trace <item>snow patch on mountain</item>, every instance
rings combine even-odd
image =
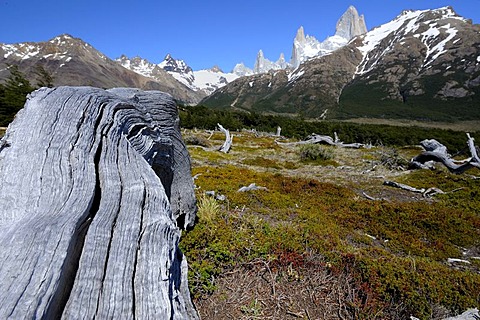
[[[216,90],[220,88],[240,77],[234,73],[225,73],[221,71],[217,72],[211,69],[208,70],[199,70],[193,72],[194,76],[194,83],[197,88],[204,91],[208,95],[212,93]]]
[[[125,68],[140,74],[144,76],[153,78],[153,71],[155,67],[155,65],[151,63],[147,60],[137,56],[131,59],[127,58],[126,56],[122,55],[121,57],[116,59],[116,61],[120,63]]]
[[[4,52],[4,57],[5,59],[11,56],[24,60],[35,56],[40,53],[40,49],[38,46],[27,43],[20,43],[18,44],[5,44],[1,46],[1,47],[5,53]]]
[[[69,42],[69,41],[74,39],[73,37],[67,34],[62,34],[48,41],[51,43],[58,46],[64,46],[70,43]]]
[[[423,67],[425,67],[429,65],[443,53],[445,52],[445,45],[454,39],[458,31],[449,23],[442,26],[438,24],[438,20],[455,19],[465,21],[465,19],[457,15],[450,6],[434,10],[429,10],[405,11],[393,20],[378,27],[365,34],[363,38],[363,45],[357,48],[362,52],[364,58],[357,68],[356,74],[364,74],[370,72],[375,66],[376,62],[393,48],[395,44],[409,36],[419,38],[427,48],[427,52]],[[386,49],[381,52],[377,52],[376,48],[380,46],[384,41],[388,41],[388,45]],[[423,25],[428,25],[429,29],[419,34],[414,33]],[[442,34],[447,34],[442,40]]]
[[[305,70],[301,68],[297,68],[296,70],[288,75],[288,82],[292,82],[301,77],[305,72]]]
[[[99,52],[80,39],[71,36],[66,34],[63,34],[52,39],[46,42],[41,42],[35,43],[31,42],[11,44],[0,44],[0,48],[3,52],[3,59],[27,60],[35,57],[54,60],[62,60],[63,64],[72,60],[72,57],[78,56],[78,50],[84,50],[104,60],[107,59],[104,55]]]
[[[240,76],[234,72],[230,73],[225,73],[217,67],[209,69],[194,71],[192,69],[185,61],[173,58],[170,54],[167,54],[163,61],[158,64],[152,63],[145,59],[139,57],[129,58],[123,55],[115,61],[119,62],[124,67],[150,78],[155,78],[156,70],[163,69],[178,81],[194,91],[202,91],[208,95],[217,89],[222,87]],[[242,72],[249,73],[248,69],[244,69]],[[238,69],[239,73],[241,69],[239,65]]]

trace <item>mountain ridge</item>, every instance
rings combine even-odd
[[[67,34],[62,34],[47,41],[39,42],[31,42],[12,44],[0,44],[0,79],[5,79],[9,76],[8,65],[17,65],[20,71],[25,74],[29,81],[34,82],[35,68],[41,66],[53,76],[55,86],[69,85],[74,86],[94,86],[103,88],[122,87],[134,87],[149,90],[159,90],[169,93],[182,103],[197,103],[202,97],[190,90],[163,70],[158,70],[158,76],[155,80],[124,68],[81,39]]]
[[[65,34],[44,42],[30,42],[15,44],[0,44],[0,79],[6,79],[8,75],[7,64],[18,64],[20,70],[31,78],[36,65],[42,65],[55,79],[54,85],[91,85],[105,88],[123,86],[160,90],[170,93],[180,102],[186,104],[196,104],[200,101],[213,107],[230,108],[287,114],[298,114],[308,117],[331,118],[380,117],[412,117],[418,120],[478,119],[480,111],[474,107],[480,97],[480,27],[461,17],[450,7],[428,10],[405,10],[393,20],[366,32],[365,18],[352,6],[338,19],[335,35],[327,38],[321,43],[313,37],[306,35],[301,26],[294,39],[293,54],[297,44],[303,44],[304,53],[299,52],[296,59],[305,58],[295,69],[282,53],[276,63],[265,58],[262,49],[258,55],[255,70],[251,70],[242,63],[237,64],[232,72],[226,73],[216,67],[211,69],[194,71],[185,61],[173,58],[169,53],[161,63],[155,64],[140,57],[129,58],[123,55],[115,61],[110,59],[81,39]],[[324,49],[315,51],[304,45],[309,41],[316,45],[322,44]],[[456,103],[456,111],[452,111],[452,103]],[[313,52],[312,57],[308,57],[307,51]],[[332,51],[325,51],[328,44]]]
[[[242,78],[216,92],[202,101],[205,105],[218,108],[236,108],[263,112],[268,110],[279,113],[300,114],[307,117],[331,118],[386,117],[400,118],[404,117],[422,120],[465,120],[480,119],[480,110],[477,106],[480,100],[480,25],[474,25],[466,19],[455,13],[451,6],[430,10],[405,11],[391,21],[353,39],[345,46],[327,55],[313,58],[303,63],[289,75],[283,75],[277,72],[262,76]]]

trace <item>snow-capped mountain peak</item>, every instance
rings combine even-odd
[[[164,69],[165,71],[170,72],[182,73],[187,74],[193,72],[192,68],[185,63],[185,61],[181,60],[174,59],[170,54],[167,54],[164,59],[158,66]]]
[[[445,44],[454,42],[457,34],[457,30],[454,26],[459,22],[466,22],[464,18],[456,14],[451,7],[445,7],[435,10],[419,10],[415,11],[409,10],[403,11],[401,14],[391,21],[373,29],[364,36],[362,40],[362,45],[358,47],[364,57],[357,69],[357,74],[363,74],[369,72],[383,56],[393,49],[395,45],[406,39],[413,38],[419,39],[427,49],[427,54],[422,66],[427,67],[445,51]],[[379,52],[379,47],[384,48]]]
[[[119,62],[124,67],[148,77],[155,79],[155,77],[159,69],[164,70],[178,81],[197,93],[199,91],[205,94],[210,94],[214,91],[239,77],[239,75],[232,73],[225,73],[217,66],[212,67],[211,69],[194,71],[184,60],[176,59],[170,54],[167,54],[162,62],[155,64],[148,61],[148,60],[137,57],[130,59],[123,55],[115,61]]]
[[[236,64],[233,70],[233,73],[240,77],[244,76],[248,76],[254,74],[253,70],[245,66],[246,65],[242,62],[237,64]]]
[[[213,67],[209,69],[211,71],[217,73],[224,73],[222,69],[217,65],[214,65]]]
[[[318,41],[315,37],[309,35],[305,35],[303,26],[299,28],[295,37],[292,52],[291,64],[295,69],[303,62],[313,57],[322,56],[331,52],[344,46],[353,38],[366,32],[367,30],[364,17],[359,15],[355,7],[350,6],[337,22],[335,35],[329,37],[322,42]]]
[[[295,42],[299,44],[304,44],[306,41],[306,39],[304,31],[304,27],[302,26],[300,26],[300,27],[297,31],[294,41]]]
[[[265,73],[271,70],[276,70],[285,69],[290,66],[286,61],[283,53],[281,53],[278,60],[274,62],[269,60],[270,59],[265,58],[262,50],[259,50],[255,64],[253,72],[257,74]]]

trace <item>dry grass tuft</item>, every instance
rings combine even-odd
[[[204,194],[200,197],[198,205],[198,210],[197,214],[200,220],[206,222],[206,223],[211,222],[217,217],[220,212],[220,207],[217,201],[214,197]]]

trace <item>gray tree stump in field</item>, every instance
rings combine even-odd
[[[145,92],[134,89],[113,89],[108,91],[86,87],[61,87],[52,89],[43,88],[31,94],[24,108],[9,127],[0,145],[0,319],[108,319],[198,319],[188,291],[186,261],[178,246],[181,230],[193,225],[196,211],[189,157],[180,135],[176,105],[169,95],[159,92]]]

